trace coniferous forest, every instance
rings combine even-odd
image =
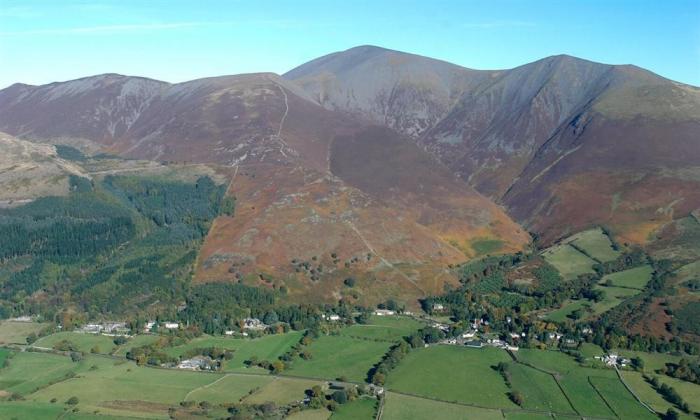
[[[71,193],[66,197],[45,197],[19,207],[0,210],[0,285],[0,313],[3,317],[29,312],[53,319],[57,312],[72,308],[83,317],[92,313],[125,315],[131,311],[142,310],[150,304],[161,305],[183,301],[197,250],[211,223],[223,208],[225,185],[216,185],[209,177],[202,177],[191,183],[139,176],[108,176],[100,181],[71,176]],[[230,202],[226,211],[233,211]],[[48,293],[36,294],[41,289]]]

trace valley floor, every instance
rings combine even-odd
[[[173,355],[183,355],[190,349],[214,345],[234,352],[218,372],[192,371],[154,366],[139,366],[123,356],[135,346],[155,341],[150,335],[137,336],[120,345],[104,346],[107,337],[65,332],[43,337],[32,346],[11,345],[0,349],[0,361],[5,365],[0,371],[0,418],[62,419],[171,418],[222,418],[243,406],[268,411],[268,418],[332,419],[537,419],[541,418],[652,419],[672,407],[644,378],[641,372],[627,370],[620,372],[595,364],[591,356],[582,364],[563,352],[527,349],[511,352],[491,347],[476,349],[458,345],[435,344],[410,351],[390,373],[378,399],[375,391],[335,406],[333,410],[306,407],[311,389],[320,389],[330,397],[336,389],[367,388],[365,380],[370,370],[400,337],[400,333],[418,329],[422,323],[405,317],[373,317],[368,325],[342,327],[338,333],[320,336],[308,346],[311,356],[308,360],[295,359],[284,372],[272,374],[242,362],[255,358],[272,360],[289,350],[302,336],[297,332],[264,336],[258,339],[203,336],[163,351]],[[656,374],[662,382],[672,385],[691,405],[691,411],[700,411],[700,386]],[[97,351],[72,360],[69,354],[50,349],[51,344],[63,340],[78,343],[80,347],[104,344]],[[653,367],[667,359],[663,354],[638,353],[650,367],[643,373],[654,376]],[[589,355],[601,353],[601,349],[589,345],[582,353]],[[18,329],[5,327],[5,331],[17,342]],[[515,404],[511,396],[516,391],[522,395],[520,405]],[[25,325],[23,331],[33,330]]]

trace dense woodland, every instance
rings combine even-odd
[[[233,212],[233,201],[224,199],[225,186],[216,185],[209,177],[201,177],[194,183],[178,182],[150,177],[126,176],[109,176],[100,182],[77,177],[71,177],[72,193],[67,197],[45,197],[20,207],[0,211],[0,235],[4,239],[0,244],[0,315],[7,317],[28,312],[41,315],[46,319],[54,319],[68,307],[81,309],[73,316],[85,318],[114,314],[123,315],[141,310],[149,303],[160,302],[165,305],[184,301],[197,251],[214,218],[222,211]],[[53,299],[35,295],[40,289],[49,292]]]

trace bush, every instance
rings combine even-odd
[[[66,404],[71,405],[76,405],[79,403],[79,399],[75,396],[71,396],[66,402]]]
[[[663,415],[663,419],[666,420],[678,420],[679,418],[679,414],[674,409],[670,408],[669,408],[665,414]]]
[[[122,336],[116,336],[113,341],[115,345],[119,346],[124,344],[128,341],[126,337]]]
[[[513,391],[509,393],[509,395],[510,399],[515,403],[520,406],[522,406],[524,402],[524,398],[522,394],[517,391]]]
[[[344,404],[348,401],[348,397],[346,392],[343,390],[338,390],[333,393],[331,397],[333,401],[334,401],[339,404]]]

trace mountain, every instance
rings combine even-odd
[[[517,220],[548,243],[591,225],[606,225],[629,242],[643,243],[651,232],[676,217],[681,217],[700,206],[698,191],[700,152],[700,92],[698,88],[670,81],[637,67],[600,64],[564,55],[551,57],[510,70],[475,71],[414,55],[372,47],[358,47],[314,60],[287,73],[285,77],[297,82],[326,107],[369,116],[373,120],[412,136],[415,141],[476,189],[506,207]]]
[[[391,273],[387,288],[409,279],[419,284],[413,297],[438,289],[455,277],[440,275],[440,267],[479,255],[523,249],[529,238],[511,217],[547,244],[590,226],[603,225],[624,242],[644,243],[669,223],[700,208],[700,89],[663,78],[635,66],[602,64],[563,55],[550,57],[509,70],[473,70],[430,58],[369,46],[363,46],[317,58],[281,76],[269,73],[215,77],[174,84],[142,78],[109,74],[41,86],[15,85],[0,91],[0,130],[27,140],[76,145],[132,158],[215,165],[233,181],[229,192],[240,200],[236,218],[217,220],[204,244],[196,275],[198,281],[236,280],[258,283],[274,277],[304,293],[321,293],[327,300],[342,290],[341,277],[360,274],[369,280],[378,272]],[[337,266],[331,273],[308,273],[290,262],[315,258]],[[348,271],[339,254],[357,262],[366,252],[375,256],[373,263]],[[318,287],[321,276],[333,287]],[[404,264],[409,270],[393,269]]]
[[[498,206],[480,194],[406,136],[358,115],[326,109],[295,83],[268,73],[210,78],[175,84],[116,75],[105,75],[36,87],[14,85],[0,93],[0,127],[23,137],[46,142],[80,142],[123,157],[215,165],[232,180],[229,192],[237,198],[236,217],[221,216],[214,222],[199,255],[195,282],[238,281],[247,284],[286,288],[291,299],[305,300],[310,296],[329,302],[342,297],[365,304],[375,304],[390,296],[414,303],[418,297],[441,292],[446,284],[456,284],[456,276],[445,267],[486,253],[522,251],[529,243],[529,235]],[[357,278],[357,286],[349,296],[342,296],[344,279]],[[299,269],[300,260],[315,268]]]
[[[322,105],[329,109],[347,111],[416,138],[440,121],[452,108],[464,92],[472,89],[489,78],[491,72],[471,70],[442,61],[372,46],[360,46],[341,52],[333,53],[308,62],[286,73],[283,77],[297,83]]]

